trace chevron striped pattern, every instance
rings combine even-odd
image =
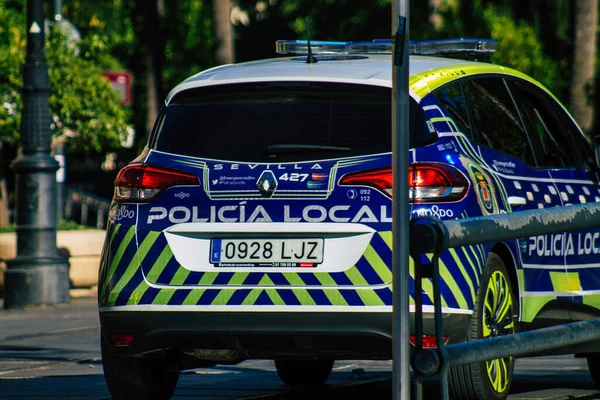
[[[143,304],[162,305],[230,305],[343,306],[392,306],[391,282],[392,278],[392,232],[380,232],[374,236],[370,244],[356,265],[344,272],[330,273],[307,272],[303,273],[292,272],[288,273],[276,272],[269,273],[245,271],[235,272],[205,272],[189,271],[177,262],[162,232],[155,231],[135,232],[135,227],[116,224],[110,224],[107,233],[109,240],[107,254],[101,267],[101,277],[100,306],[115,306]],[[472,309],[478,288],[485,259],[483,247],[479,246],[449,250],[441,257],[440,268],[442,283],[442,301],[444,307]],[[423,284],[425,305],[431,305],[432,285],[427,279]],[[411,261],[410,270],[410,287],[413,287],[414,267]],[[429,263],[430,259],[424,258],[422,262]],[[410,293],[412,302],[415,293]]]

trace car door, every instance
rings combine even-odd
[[[542,166],[548,169],[564,206],[600,201],[600,191],[595,173],[591,170],[593,163],[592,153],[589,145],[570,116],[553,98],[536,87],[525,82],[513,81],[510,85],[521,108],[529,130],[534,133],[535,147],[546,156],[540,160]],[[600,300],[597,295],[600,284],[600,228],[565,233],[560,236],[554,235],[552,250],[559,250],[563,255],[566,267],[566,279],[558,290],[571,297],[573,301],[600,308]]]
[[[548,168],[538,168],[540,155],[535,152],[521,116],[508,89],[505,79],[501,77],[486,76],[465,81],[463,88],[470,116],[472,142],[478,144],[477,155],[499,187],[500,212],[511,212],[524,210],[545,209],[561,205],[559,193],[552,181]],[[512,250],[516,266],[521,299],[521,316],[524,321],[531,321],[546,302],[554,298],[553,293],[556,287],[566,280],[563,255],[547,252],[545,244],[553,239],[545,234],[531,238],[524,238],[507,242]]]

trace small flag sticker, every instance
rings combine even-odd
[[[40,26],[34,21],[31,26],[29,30],[30,33],[40,33],[41,31]]]

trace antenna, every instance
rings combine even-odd
[[[310,40],[309,29],[308,22],[308,18],[305,18],[306,33],[307,39],[307,44],[308,52],[307,56],[306,63],[317,63],[318,61],[313,55]]]

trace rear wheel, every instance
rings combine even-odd
[[[517,313],[518,304],[506,267],[498,255],[491,253],[486,264],[483,275],[472,317],[467,340],[473,340],[493,337],[515,333],[517,329],[514,317]],[[474,400],[503,399],[508,395],[512,381],[512,374],[514,366],[514,357],[502,358],[450,369],[449,386],[452,398]]]
[[[588,369],[594,383],[596,387],[600,388],[600,353],[588,354],[587,359]]]
[[[158,359],[125,357],[111,352],[103,338],[101,343],[102,351],[102,356],[105,379],[109,390],[114,400],[166,400],[170,399],[176,387],[179,376],[179,370],[168,369],[165,361]]]
[[[334,360],[275,360],[275,366],[280,379],[286,384],[292,386],[318,386],[324,384],[327,380],[332,370]]]

